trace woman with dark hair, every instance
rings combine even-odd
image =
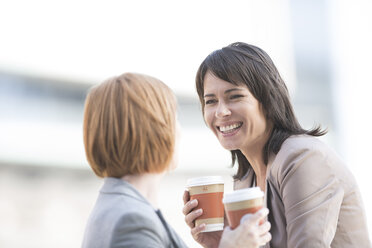
[[[274,64],[266,52],[255,46],[238,42],[211,53],[201,64],[196,76],[196,86],[200,101],[205,122],[215,135],[223,147],[231,151],[233,164],[238,163],[237,173],[234,177],[234,189],[258,186],[265,192],[265,203],[270,212],[268,219],[271,224],[272,241],[264,247],[372,247],[369,239],[362,201],[356,181],[342,160],[328,147],[316,138],[327,133],[319,127],[309,130],[303,129],[297,120],[292,107],[286,86]],[[183,209],[186,223],[190,226],[194,239],[206,247],[212,247],[210,233],[201,232],[204,226],[195,226],[194,220],[200,215],[197,211],[197,202],[189,201],[189,194],[185,191],[184,198],[185,205]]]

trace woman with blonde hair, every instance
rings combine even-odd
[[[88,94],[85,105],[84,120],[84,142],[87,159],[96,176],[104,178],[104,182],[93,210],[87,224],[82,247],[86,248],[131,247],[186,247],[185,244],[163,217],[158,207],[157,196],[159,183],[166,171],[176,168],[177,158],[178,123],[176,117],[176,98],[172,91],[158,79],[145,75],[133,73],[127,73],[111,78],[92,88]],[[267,242],[270,237],[268,224],[265,228],[260,228],[255,224],[267,215],[267,208],[256,215],[248,216],[242,226],[232,231],[227,228],[221,238],[220,248],[237,247],[258,247],[252,244],[263,242],[262,235],[266,235]]]

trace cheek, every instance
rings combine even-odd
[[[208,127],[211,128],[212,124],[212,120],[213,120],[211,113],[208,111],[204,111],[204,116],[203,114],[204,120],[205,122]]]
[[[260,117],[261,125],[266,128],[267,124],[267,121],[266,116],[261,110],[260,115]]]
[[[258,120],[256,123],[258,127],[258,131],[262,133],[266,131],[267,127],[267,123],[265,118],[263,117],[259,119]]]

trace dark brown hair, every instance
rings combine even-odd
[[[314,136],[319,136],[323,135],[327,132],[318,126],[310,130],[306,130],[302,128],[297,119],[293,110],[287,88],[277,69],[271,59],[265,51],[255,46],[240,42],[237,42],[213,52],[202,62],[197,72],[196,79],[196,87],[202,108],[204,114],[204,79],[207,72],[214,74],[217,77],[232,84],[237,85],[244,84],[263,107],[265,115],[267,120],[272,122],[273,128],[269,138],[264,147],[263,154],[263,158],[266,165],[271,153],[277,154],[283,142],[291,135],[306,134]],[[232,150],[232,167],[237,159],[238,163],[238,170],[235,179],[240,179],[246,174],[249,167],[251,166],[249,162],[240,150]]]
[[[90,90],[85,103],[83,131],[86,156],[91,167],[98,177],[123,177],[124,175],[162,172],[167,169],[173,157],[175,147],[176,125],[176,99],[169,87],[157,79],[146,75],[134,73],[127,73],[111,78],[96,86]]]

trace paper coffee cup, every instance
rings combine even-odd
[[[262,208],[264,203],[264,194],[259,187],[254,187],[250,188],[247,188],[231,192],[225,193],[223,200],[226,212],[229,225],[231,229],[235,229],[240,223],[241,218],[246,214],[250,213],[254,213]]]
[[[204,232],[211,232],[216,231],[223,230],[224,226],[224,206],[222,202],[223,195],[224,191],[224,182],[222,176],[207,176],[205,177],[192,178],[187,180],[187,187],[189,191],[190,196],[190,200],[197,199],[198,203],[197,209],[201,208],[203,211],[202,215],[198,217],[195,221],[195,225],[197,226],[205,222],[206,226]]]

